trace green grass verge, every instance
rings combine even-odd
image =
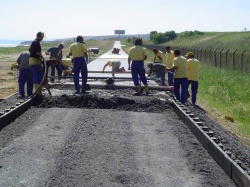
[[[9,54],[20,53],[24,51],[28,51],[29,47],[27,46],[19,46],[15,47],[0,47],[0,53],[3,54]]]
[[[246,135],[244,136],[250,137],[250,120],[249,116],[250,112],[250,86],[249,88],[250,75],[246,73],[240,71],[236,71],[211,67],[203,64],[201,71],[199,85],[198,97],[204,102],[215,108],[220,111],[224,114],[233,117],[236,121],[236,123],[240,125],[239,128],[240,133]]]

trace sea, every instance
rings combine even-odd
[[[0,47],[15,47],[20,45],[20,43],[24,40],[1,40],[0,38]]]

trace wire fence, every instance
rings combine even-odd
[[[214,48],[203,47],[199,47],[181,46],[175,45],[177,46],[171,46],[172,50],[178,49],[180,50],[182,55],[184,55],[188,52],[192,52],[195,54],[195,58],[211,66],[214,66],[220,68],[225,68],[229,69],[240,70],[245,72],[250,73],[250,53],[249,53],[244,49],[245,50],[231,49],[222,49],[214,47]],[[159,45],[147,44],[143,44],[144,47],[150,50],[151,50],[155,48],[163,52],[167,52],[165,46]]]

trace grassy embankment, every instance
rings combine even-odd
[[[18,89],[17,78],[13,76],[13,72],[11,69],[11,64],[16,62],[16,60],[19,54],[24,51],[27,51],[29,47],[27,46],[20,46],[16,47],[7,47],[9,48],[0,47],[0,98],[4,98],[18,91]],[[87,48],[93,47],[97,47],[101,50],[100,51],[98,55],[100,55],[111,49],[113,46],[115,39],[111,39],[109,40],[101,40],[103,41],[91,40],[85,41],[85,44]],[[44,52],[49,48],[53,46],[58,46],[59,42],[49,42],[51,43],[41,44],[42,48],[43,53]],[[65,43],[65,47],[63,50],[63,56],[68,55],[69,49],[69,47],[72,42],[67,42]],[[97,56],[92,54],[91,54],[91,56]]]
[[[208,107],[212,116],[223,123],[223,126],[227,129],[238,135],[247,139],[250,138],[250,86],[249,88],[250,75],[244,72],[226,69],[221,69],[209,66],[202,62],[202,67],[200,75],[198,99],[198,104],[200,103]],[[249,54],[250,52],[250,47],[249,43],[250,39],[250,32],[243,33],[204,33],[204,35],[187,37],[180,37],[163,45],[178,45],[185,46],[208,47],[215,47],[227,49],[228,48],[241,50],[246,49]],[[153,61],[153,56],[152,51],[147,51],[148,58],[147,61]],[[235,120],[235,124],[225,120],[225,116],[230,116]],[[128,46],[124,50],[127,50],[132,44],[124,40],[124,44]]]

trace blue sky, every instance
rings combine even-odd
[[[84,36],[106,35],[110,35],[114,34],[114,30],[126,30],[126,34],[144,34],[153,31],[163,32],[173,30],[177,32],[181,32],[189,30],[210,31],[243,31],[245,27],[250,31],[250,0],[244,0],[181,0],[177,1],[173,0],[66,0],[42,0],[38,1],[32,0],[0,0],[0,39],[29,40],[33,39],[38,31],[43,31],[48,39],[56,39],[74,37],[80,34]]]

